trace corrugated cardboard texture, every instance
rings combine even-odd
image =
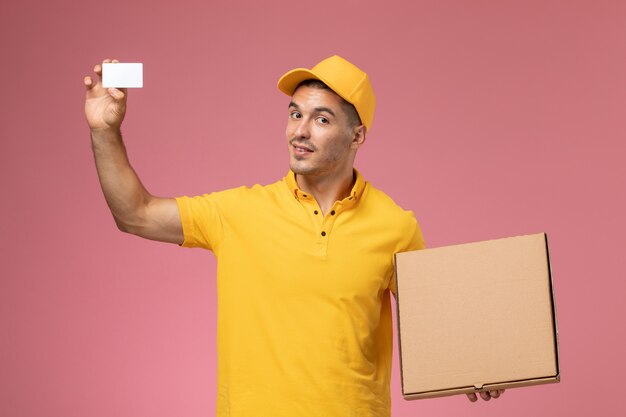
[[[502,388],[558,381],[558,359],[549,262],[545,233],[516,237],[396,254],[396,270],[403,393],[406,399],[455,394],[496,386]]]

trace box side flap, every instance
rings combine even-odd
[[[554,329],[554,351],[556,363],[556,373],[560,381],[560,359],[558,337],[558,328],[557,319],[555,298],[554,291],[554,284],[552,268],[551,263],[550,253],[547,233],[544,233],[546,251],[546,255],[548,271],[549,275],[550,291],[550,295],[553,325]]]

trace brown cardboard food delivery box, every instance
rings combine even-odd
[[[557,332],[547,240],[545,233],[399,253],[395,255],[396,270],[398,331],[403,395],[406,400],[525,386],[559,381],[559,370]]]

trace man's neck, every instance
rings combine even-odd
[[[316,200],[323,214],[327,213],[336,201],[346,198],[350,193],[355,181],[356,177],[352,169],[341,176],[333,175],[324,176],[302,175],[296,174],[296,182],[301,190],[312,195]]]

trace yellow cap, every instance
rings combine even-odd
[[[311,69],[297,68],[286,73],[278,80],[278,89],[291,97],[298,85],[303,81],[309,79],[317,79],[323,82],[337,94],[355,107],[363,124],[369,129],[373,119],[375,104],[375,96],[367,74],[345,59],[335,55],[320,62]]]

